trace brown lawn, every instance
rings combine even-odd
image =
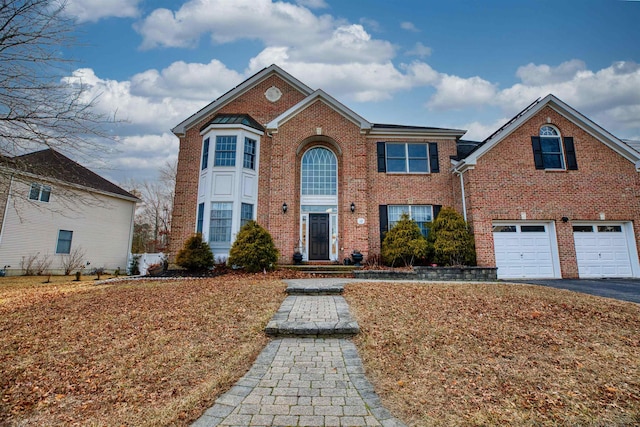
[[[187,425],[194,420],[244,373],[268,341],[262,330],[285,296],[283,282],[258,276],[244,277],[224,276],[218,279],[121,282],[107,285],[95,285],[91,277],[86,282],[70,282],[70,278],[52,277],[53,284],[42,284],[43,278],[0,278],[0,425],[87,425],[138,426]]]
[[[430,284],[374,284],[348,285],[345,296],[363,331],[355,340],[369,377],[387,407],[411,426],[525,425],[547,426],[558,425],[605,426],[640,425],[640,305],[535,286],[499,284]]]

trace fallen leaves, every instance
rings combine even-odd
[[[361,334],[354,338],[368,375],[387,406],[409,425],[640,425],[640,347],[638,341],[640,326],[640,305],[534,286],[499,284],[374,284],[350,284],[344,293],[361,329]]]
[[[242,375],[268,341],[261,330],[284,298],[284,284],[269,277],[247,278],[230,275],[213,279],[120,282],[112,285],[7,285],[6,281],[0,283],[0,332],[0,424],[59,425],[188,425],[213,403],[215,397]]]

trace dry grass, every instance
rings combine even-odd
[[[134,425],[138,426],[187,425],[196,418],[244,373],[268,341],[261,330],[285,297],[283,282],[258,276],[238,277],[225,276],[215,279],[122,282],[108,285],[95,285],[91,276],[85,282],[70,282],[70,278],[52,278],[53,284],[41,284],[46,278],[0,278],[0,425]]]
[[[487,285],[431,284],[350,284],[346,289],[346,298],[363,331],[355,339],[368,374],[384,402],[397,416],[412,426],[501,425],[568,425],[593,426],[640,425],[640,305],[535,286],[492,284]]]

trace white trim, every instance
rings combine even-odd
[[[454,169],[462,171],[477,164],[478,159],[511,134],[546,106],[548,106],[558,113],[607,146],[612,149],[635,165],[636,170],[640,171],[640,154],[616,137],[550,93],[543,99],[519,117],[490,139],[486,140],[479,148],[464,159],[457,163]]]
[[[555,227],[555,222],[551,221],[537,221],[533,220],[529,221],[517,220],[495,220],[491,222],[492,228],[495,226],[506,225],[513,225],[517,226],[528,225],[545,225],[547,232],[550,246],[551,264],[553,271],[553,278],[561,278],[561,271],[559,255],[557,235]],[[493,229],[491,235],[494,245],[494,258],[495,256],[495,241]],[[514,278],[516,277],[505,276],[501,276],[499,272],[499,278]]]
[[[322,102],[358,126],[362,130],[367,131],[371,129],[372,124],[362,117],[332,97],[322,90],[318,89],[297,104],[293,106],[265,125],[268,132],[272,133],[276,133],[279,127],[308,107],[317,101]]]
[[[313,90],[297,79],[292,76],[273,63],[272,65],[255,74],[231,90],[221,96],[203,108],[180,123],[171,130],[176,135],[184,135],[187,129],[203,120],[206,117],[238,97],[269,77],[276,75],[299,91],[305,95],[309,95]]]

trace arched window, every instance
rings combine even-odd
[[[309,150],[303,155],[301,173],[301,194],[304,196],[310,195],[327,196],[335,196],[337,193],[337,160],[333,152],[323,147],[317,147]]]
[[[544,167],[546,169],[565,169],[565,163],[561,136],[558,130],[554,127],[547,125],[540,127],[539,135]]]

